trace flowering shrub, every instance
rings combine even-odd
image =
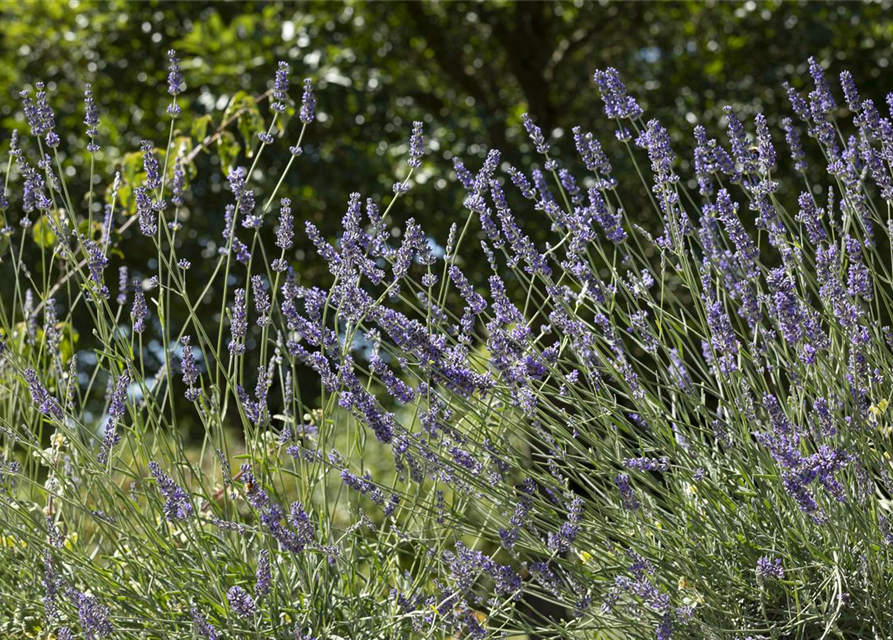
[[[762,113],[754,118],[755,137],[728,107],[726,143],[695,127],[692,182],[683,179],[667,130],[645,115],[613,69],[595,72],[595,83],[630,161],[641,165],[642,185],[617,185],[607,152],[590,132],[572,130],[578,158],[561,165],[532,117],[522,118],[543,168],[506,167],[492,149],[477,173],[454,161],[467,206],[441,248],[412,219],[395,235],[388,218],[424,162],[423,124],[412,125],[406,172],[385,207],[351,193],[338,239],[329,239],[308,221],[304,229],[331,273],[328,282],[302,283],[293,247],[295,206],[279,184],[260,200],[251,185],[264,156],[278,151],[292,115],[301,125],[284,173],[300,162],[302,140],[314,122],[315,100],[310,79],[296,105],[289,96],[289,65],[279,63],[270,97],[271,123],[256,134],[248,167],[232,166],[223,240],[209,282],[191,283],[188,262],[178,258],[194,154],[179,128],[184,80],[174,52],[170,53],[168,146],[141,145],[140,165],[110,181],[102,223],[93,223],[93,175],[86,207],[72,200],[49,97],[41,84],[21,98],[31,137],[12,137],[3,201],[5,257],[15,278],[2,286],[1,486],[3,634],[78,637],[486,638],[490,636],[712,638],[882,638],[893,628],[887,597],[891,582],[889,369],[893,126],[843,72],[841,106],[817,62],[810,61],[813,89],[806,98],[787,87],[794,117],[781,120],[795,176],[779,180],[776,135]],[[133,281],[124,262],[114,298],[107,267],[134,243],[153,244],[157,260],[146,277]],[[85,92],[86,153],[102,145],[101,119],[88,86]],[[183,399],[204,427],[199,451],[190,446],[181,430]],[[623,190],[646,189],[655,212],[645,214],[624,208]],[[73,318],[87,320],[100,348],[78,352]],[[198,306],[213,287],[223,291],[219,317],[201,317]],[[553,239],[541,247],[528,236],[533,217],[548,221]],[[483,259],[493,273],[485,283],[469,280],[467,266]],[[637,223],[655,215],[663,222],[658,238]],[[821,161],[810,163],[800,141],[804,131]],[[258,232],[276,224],[275,245],[266,246]],[[295,383],[311,371],[319,389]]]

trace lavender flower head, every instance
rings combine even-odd
[[[55,120],[53,111],[48,102],[45,86],[43,82],[37,82],[35,85],[36,90],[37,112],[40,119],[42,132],[46,132],[45,141],[50,148],[56,148],[60,142],[59,136],[54,132],[55,124]]]
[[[630,458],[624,459],[623,465],[626,469],[645,471],[659,471],[664,472],[669,469],[669,459],[665,457],[655,458],[642,457],[640,458]]]
[[[115,301],[120,305],[126,304],[127,295],[130,285],[128,267],[125,265],[119,267],[118,294]]]
[[[267,595],[270,591],[272,578],[270,560],[270,555],[268,550],[265,549],[260,552],[258,559],[258,564],[256,572],[256,578],[255,593],[260,597]]]
[[[244,339],[247,333],[246,291],[243,288],[235,289],[235,300],[233,305],[230,323],[231,325],[231,340],[228,346],[230,353],[237,356],[245,353]]]
[[[410,158],[408,161],[409,166],[413,168],[417,168],[421,166],[421,158],[424,152],[423,125],[422,121],[414,121],[409,146],[409,152]]]
[[[199,376],[194,357],[193,348],[191,341],[191,336],[186,335],[181,339],[182,345],[181,368],[183,381],[188,387],[185,397],[190,401],[194,401],[198,399],[200,392],[195,386]]]
[[[605,113],[610,119],[623,118],[635,119],[643,114],[642,110],[634,98],[628,95],[627,90],[620,78],[619,73],[615,68],[611,67],[604,70],[596,70],[594,80],[601,94],[605,107]]]
[[[117,427],[120,420],[124,415],[126,409],[127,389],[130,382],[130,375],[125,370],[118,379],[109,402],[109,419],[105,429],[105,434],[98,458],[99,464],[107,465],[113,449],[120,441],[120,435],[118,432]]]
[[[183,160],[182,156],[178,156],[175,160],[171,188],[172,193],[171,200],[176,207],[184,205],[184,192],[186,184],[186,173],[183,167]]]
[[[216,630],[201,613],[197,608],[194,607],[189,610],[195,626],[195,629],[199,636],[207,640],[218,640],[218,636]]]
[[[84,240],[84,246],[88,259],[88,267],[90,275],[90,279],[95,286],[90,295],[95,299],[107,299],[109,296],[109,291],[103,282],[103,270],[108,265],[108,260],[99,244],[91,240]]]
[[[233,586],[227,593],[227,599],[234,612],[241,618],[250,618],[256,613],[257,609],[256,603],[250,595],[242,588],[238,586]]]
[[[303,82],[303,89],[302,102],[299,113],[299,119],[304,124],[308,124],[315,119],[316,107],[316,101],[313,89],[312,80],[306,77]]]
[[[852,75],[850,72],[845,70],[840,75],[840,81],[848,107],[852,112],[857,113],[861,110],[861,100]]]
[[[149,237],[156,235],[158,231],[158,227],[156,215],[155,206],[149,194],[149,189],[145,186],[139,186],[134,191],[134,195],[136,203],[136,215],[138,216],[140,231],[142,235]]]
[[[154,152],[154,144],[148,140],[141,141],[141,149],[143,153],[143,166],[145,173],[145,184],[147,188],[154,190],[160,188],[162,180],[160,166]]]
[[[810,99],[814,108],[821,112],[826,114],[832,111],[836,108],[836,104],[830,90],[830,86],[824,76],[824,72],[820,64],[813,57],[808,58],[809,68],[809,72],[813,79],[816,89],[809,94]]]
[[[146,325],[146,319],[149,313],[147,304],[139,282],[135,280],[134,285],[134,299],[131,314],[133,327],[133,331],[140,334],[145,331]]]
[[[25,370],[24,375],[25,379],[28,384],[33,402],[40,412],[57,420],[62,422],[64,415],[60,403],[53,395],[49,393],[39,380],[35,370],[30,368]]]
[[[187,88],[181,72],[180,65],[180,59],[178,58],[175,50],[171,49],[167,53],[169,61],[168,86],[168,93],[175,97],[179,95]]]
[[[193,507],[189,495],[181,488],[167,475],[163,472],[157,462],[149,462],[150,470],[165,500],[163,511],[167,520],[172,522],[189,518],[193,512]]]
[[[276,246],[280,248],[284,251],[292,247],[294,234],[293,225],[293,218],[291,208],[291,200],[288,198],[282,198],[280,201],[279,226],[276,233]]]
[[[113,634],[114,628],[109,619],[109,609],[92,596],[80,592],[72,588],[66,593],[76,606],[78,611],[78,618],[85,640],[99,640]]]
[[[628,511],[634,511],[639,510],[640,504],[630,483],[629,475],[622,473],[616,476],[614,483],[617,486],[621,493],[621,498],[624,509]]]
[[[177,96],[181,94],[186,88],[186,84],[183,78],[180,67],[180,60],[177,56],[175,50],[172,49],[168,51],[169,66],[168,69],[168,92],[173,98],[172,103],[167,107],[167,112],[172,118],[176,118],[180,113],[180,108],[176,100]]]
[[[782,126],[785,131],[785,135],[786,141],[790,150],[790,155],[795,164],[794,165],[795,170],[799,172],[805,171],[808,165],[805,161],[806,154],[803,150],[799,132],[795,128],[791,119],[786,117],[782,121]]]
[[[547,154],[551,146],[546,141],[540,127],[536,125],[529,114],[526,113],[522,115],[522,121],[523,125],[535,147],[536,151],[541,154]]]
[[[98,134],[98,126],[99,122],[98,111],[93,96],[91,84],[87,83],[84,87],[84,100],[85,114],[84,123],[87,127],[86,134],[90,139],[87,148],[88,152],[92,154],[97,152],[100,148],[99,144],[95,141]]]
[[[278,113],[283,113],[286,108],[286,102],[288,98],[287,94],[289,87],[289,81],[288,76],[290,69],[289,63],[281,60],[278,64],[278,68],[275,74],[273,95],[274,101],[271,105],[271,109]]]
[[[759,557],[756,567],[756,573],[759,578],[764,579],[775,579],[782,580],[786,576],[782,564],[782,558],[777,558],[773,559],[768,556]]]

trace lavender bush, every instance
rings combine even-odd
[[[493,149],[475,172],[456,159],[454,176],[468,195],[449,236],[439,245],[412,219],[396,234],[390,217],[426,162],[423,124],[412,125],[402,176],[384,203],[350,194],[339,238],[326,238],[308,221],[303,227],[331,274],[327,282],[303,283],[292,243],[301,208],[279,181],[272,193],[255,194],[252,184],[270,153],[290,153],[286,173],[301,165],[302,140],[312,132],[316,104],[310,79],[295,96],[288,63],[278,63],[269,98],[269,121],[229,171],[224,238],[209,282],[194,282],[176,247],[188,241],[182,213],[202,210],[188,193],[198,140],[186,134],[178,98],[187,88],[175,52],[170,52],[168,145],[143,144],[134,167],[108,180],[102,220],[95,220],[92,171],[85,203],[74,201],[49,95],[41,84],[21,96],[29,136],[11,136],[2,202],[5,258],[15,278],[2,284],[0,386],[2,525],[2,633],[11,637],[318,638],[885,638],[891,632],[890,415],[893,126],[842,72],[842,101],[814,60],[808,97],[787,86],[792,114],[775,122],[759,113],[750,129],[727,107],[724,140],[698,125],[688,179],[661,123],[647,118],[614,69],[597,71],[594,80],[618,140],[642,178],[641,185],[617,185],[607,152],[590,132],[572,130],[578,157],[561,164],[532,116],[522,119],[542,166],[507,167]],[[102,119],[86,86],[84,152],[94,154],[103,142]],[[158,261],[135,281],[122,255],[139,242],[153,246]],[[205,428],[199,448],[189,446],[181,429],[183,399]],[[78,351],[73,318],[87,318],[101,349]],[[630,211],[622,199],[631,188],[647,191],[654,211]],[[223,292],[219,316],[204,317],[198,306],[212,288]],[[540,247],[528,233],[547,220],[553,240]],[[465,276],[474,263],[490,264],[485,283]],[[793,172],[783,181],[777,167],[782,153],[790,153]],[[261,241],[260,228],[276,226],[275,245]],[[149,349],[162,353],[160,369],[147,369]],[[312,370],[319,389],[296,384]],[[657,238],[646,229],[656,215],[663,223]],[[154,346],[142,341],[150,328],[161,337]],[[106,390],[101,412],[87,402]]]

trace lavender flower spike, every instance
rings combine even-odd
[[[628,95],[626,87],[621,80],[618,71],[614,68],[610,67],[604,70],[596,70],[594,80],[601,94],[605,107],[605,113],[610,119],[621,118],[628,118],[633,119],[642,115],[642,110],[634,98]]]
[[[523,125],[535,147],[536,151],[541,154],[547,154],[551,146],[547,143],[540,127],[535,124],[529,114],[526,113],[522,115],[522,121]]]
[[[278,68],[275,74],[273,95],[274,101],[271,105],[272,110],[279,113],[283,113],[286,108],[286,102],[288,98],[287,94],[289,87],[289,81],[288,76],[290,69],[289,63],[281,60],[278,64]]]
[[[169,66],[168,79],[168,92],[173,98],[172,103],[167,107],[167,112],[172,118],[176,118],[180,113],[180,108],[176,101],[177,96],[181,94],[186,89],[186,85],[181,72],[180,65],[180,60],[177,56],[175,50],[172,49],[168,51]]]
[[[768,556],[763,556],[757,561],[756,572],[757,576],[762,579],[775,579],[782,580],[785,576],[781,558],[775,558],[774,560]]]
[[[89,138],[89,142],[87,146],[88,152],[92,154],[97,152],[100,148],[99,144],[95,141],[98,133],[99,118],[92,91],[91,84],[84,84],[84,100],[85,114],[84,123],[87,127],[86,133]]]
[[[267,595],[270,591],[272,576],[270,562],[270,555],[268,550],[264,549],[259,553],[258,564],[256,572],[256,578],[255,593],[260,597]]]
[[[424,152],[423,123],[416,120],[413,124],[412,133],[409,146],[409,152],[410,158],[408,162],[409,166],[413,168],[417,168],[421,166],[421,158]]]
[[[56,398],[46,390],[39,380],[35,369],[27,369],[24,373],[25,380],[28,383],[33,402],[38,408],[40,412],[57,420],[62,422],[64,415],[61,406]]]
[[[303,82],[303,89],[302,102],[299,114],[299,119],[304,124],[308,124],[315,119],[316,107],[316,101],[313,89],[312,80],[306,77]]]
[[[150,462],[149,465],[150,470],[162,494],[165,498],[164,513],[167,520],[172,522],[178,520],[184,520],[191,516],[193,512],[193,507],[188,494],[181,488],[168,476],[163,472],[157,462]]]
[[[218,636],[216,630],[201,613],[197,608],[194,607],[190,609],[190,613],[193,619],[196,631],[200,637],[204,638],[204,640],[218,640]]]
[[[231,340],[228,346],[230,353],[236,356],[244,354],[245,350],[244,339],[247,333],[246,291],[242,288],[235,290],[235,301],[232,309],[231,322]]]
[[[256,613],[257,609],[256,603],[250,595],[242,588],[238,586],[233,586],[227,593],[227,599],[231,607],[239,617],[246,618],[250,618]]]

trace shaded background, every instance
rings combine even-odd
[[[721,107],[731,103],[745,120],[764,110],[774,128],[780,161],[787,162],[777,124],[789,111],[781,86],[787,80],[799,88],[807,84],[806,58],[812,54],[828,68],[832,79],[845,67],[852,71],[863,94],[881,105],[888,91],[893,33],[891,3],[848,3],[452,2],[448,3],[184,2],[49,2],[0,4],[0,150],[6,150],[9,130],[25,130],[17,93],[45,80],[57,115],[73,197],[85,206],[89,157],[85,150],[82,99],[84,82],[92,82],[101,117],[96,189],[104,191],[116,169],[138,160],[139,140],[150,139],[163,149],[167,135],[166,50],[178,50],[187,84],[179,127],[184,136],[216,129],[239,89],[259,96],[271,86],[277,59],[292,64],[292,98],[300,100],[300,77],[313,77],[318,93],[318,120],[309,129],[301,157],[280,194],[293,198],[297,221],[312,220],[333,240],[349,193],[356,191],[387,204],[394,180],[403,176],[411,121],[424,120],[430,152],[415,187],[391,214],[395,229],[412,216],[421,222],[430,236],[443,242],[452,223],[462,219],[463,191],[451,173],[451,158],[459,154],[474,171],[489,148],[500,148],[506,161],[525,168],[538,162],[521,126],[521,114],[530,111],[552,140],[555,156],[577,168],[570,129],[578,124],[595,132],[615,161],[615,172],[634,221],[654,227],[646,193],[605,118],[591,77],[595,68],[616,66],[649,117],[659,117],[672,135],[683,166],[691,155],[693,125],[703,123],[713,137],[724,129]],[[191,282],[205,284],[223,229],[223,208],[231,196],[222,187],[226,161],[248,164],[245,146],[259,122],[229,130],[223,143],[198,156],[187,202],[180,256],[192,260]],[[266,151],[253,185],[258,194],[270,194],[300,127],[294,119],[274,147]],[[299,230],[292,261],[302,282],[314,282],[325,275]],[[136,272],[148,275],[155,267],[151,242],[127,242],[136,229],[126,232],[127,264]],[[531,214],[520,217],[533,238],[545,236],[549,225]],[[213,290],[205,301],[209,325],[216,325],[220,304]],[[18,185],[13,182],[11,223],[18,219]],[[119,254],[106,271],[113,294]],[[9,259],[0,264],[0,276],[7,277]],[[88,330],[78,348],[90,349]],[[265,103],[257,113],[270,122]],[[474,281],[474,262],[464,267]]]

